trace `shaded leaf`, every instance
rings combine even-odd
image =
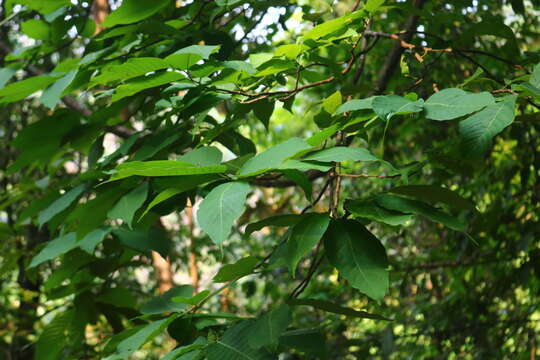
[[[386,120],[390,120],[393,116],[397,115],[401,115],[419,112],[423,110],[423,100],[412,101],[404,97],[399,96],[395,95],[387,95],[385,96],[379,96],[375,97],[372,101],[372,106],[374,111],[381,119]]]
[[[148,182],[143,182],[143,183],[130,192],[125,195],[108,211],[107,216],[112,219],[122,219],[131,229],[133,219],[136,212],[145,202],[148,194]]]
[[[181,285],[173,288],[164,293],[153,298],[142,306],[140,310],[142,314],[157,314],[171,312],[178,312],[182,311],[187,308],[187,305],[183,303],[173,301],[173,297],[191,297],[193,293],[194,289],[191,285]]]
[[[432,185],[408,185],[406,186],[401,186],[390,189],[389,192],[402,195],[410,196],[425,201],[432,202],[441,202],[456,208],[467,210],[475,210],[474,204],[459,195],[458,193],[443,187]]]
[[[284,227],[293,225],[299,222],[302,218],[302,216],[297,214],[285,214],[283,215],[278,215],[269,217],[260,221],[248,224],[245,230],[245,234],[248,235],[263,228],[267,226],[279,226]]]
[[[345,209],[350,212],[353,216],[367,219],[383,223],[394,226],[403,225],[412,219],[412,215],[386,209],[378,205],[374,200],[370,199],[371,200],[347,200],[344,205]]]
[[[45,90],[43,92],[40,99],[40,102],[47,107],[51,109],[57,105],[61,98],[64,91],[71,84],[78,72],[78,70],[72,70],[58,80]]]
[[[77,247],[77,241],[76,234],[73,232],[69,233],[49,241],[46,245],[36,256],[32,258],[29,268],[34,267],[46,261],[51,260]]]
[[[160,72],[143,77],[134,79],[124,84],[120,85],[116,88],[111,100],[114,102],[122,99],[125,97],[131,96],[140,92],[141,91],[151,88],[167,84],[172,82],[181,80],[185,78],[182,74],[176,72],[170,71],[163,71],[165,72]]]
[[[218,283],[231,281],[239,278],[243,277],[252,273],[255,267],[259,262],[257,258],[251,256],[240,259],[233,264],[229,264],[222,266],[216,275],[214,276],[213,281]]]
[[[491,94],[486,92],[478,93],[470,93],[460,89],[454,88],[449,88],[436,93],[431,96],[425,101],[424,106],[426,117],[433,120],[449,120],[463,116],[479,110],[485,107],[485,106],[494,104],[495,100]]]
[[[158,58],[150,57],[140,57],[138,58],[132,58],[120,65],[113,65],[103,68],[100,74],[92,79],[90,83],[90,87],[101,84],[107,84],[112,82],[121,81],[144,75],[147,73],[158,70],[167,68],[169,65],[166,61]]]
[[[330,148],[321,150],[310,154],[305,157],[304,160],[320,161],[325,162],[360,161],[375,161],[380,160],[370,153],[367,149],[361,148],[355,148],[349,147],[337,146]]]
[[[38,218],[38,222],[40,226],[52,219],[53,217],[69,207],[74,201],[78,199],[81,194],[86,190],[87,184],[80,184],[63,195],[57,199],[46,208],[39,213]]]
[[[288,305],[297,306],[303,306],[301,305],[310,306],[328,312],[344,315],[348,317],[352,317],[366,319],[382,320],[391,321],[391,320],[382,316],[368,313],[369,312],[355,310],[351,308],[346,307],[327,301],[315,299],[292,299],[288,301]]]
[[[285,331],[292,320],[292,315],[290,309],[286,304],[283,304],[267,312],[258,319],[256,321],[249,335],[248,342],[250,346],[257,349],[263,347],[269,346],[275,348],[279,340],[280,335]]]

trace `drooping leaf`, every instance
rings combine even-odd
[[[170,352],[159,360],[193,360],[197,359],[201,349],[203,349],[205,344],[208,343],[204,337],[199,337],[193,344],[179,347]]]
[[[301,187],[308,201],[312,201],[312,193],[313,183],[304,172],[298,169],[283,169],[282,167],[281,171],[284,177],[292,181],[296,184]]]
[[[538,88],[540,88],[540,63],[538,63],[534,68],[532,73],[529,79],[529,83],[534,86]]]
[[[36,19],[31,19],[22,23],[21,26],[22,31],[28,36],[34,39],[46,41],[49,40],[50,33],[51,29],[48,23],[42,20]]]
[[[433,120],[451,120],[471,113],[479,110],[487,106],[495,103],[495,100],[491,94],[486,92],[478,93],[470,93],[460,89],[454,88],[448,88],[440,91],[432,95],[425,101],[424,106],[426,117]]]
[[[362,311],[355,310],[351,308],[342,306],[328,301],[315,299],[292,299],[288,301],[288,305],[295,306],[310,306],[324,311],[347,316],[352,317],[364,319],[383,320],[389,321],[391,320],[382,316]]]
[[[285,331],[292,320],[292,315],[290,309],[286,304],[283,304],[267,312],[258,319],[254,325],[252,330],[249,335],[248,342],[250,346],[257,349],[268,346],[275,348],[277,345],[281,334]]]
[[[72,70],[59,79],[44,91],[41,96],[40,101],[42,104],[51,109],[57,105],[60,100],[65,89],[71,84],[78,72],[78,70]]]
[[[320,38],[335,32],[342,30],[351,25],[355,21],[364,17],[368,14],[362,9],[346,15],[323,23],[314,27],[314,28],[303,35],[303,40],[316,40]]]
[[[126,97],[131,96],[140,92],[147,89],[167,84],[172,82],[181,80],[185,78],[182,74],[172,71],[166,71],[160,72],[139,78],[134,79],[126,83],[121,85],[116,88],[111,100],[112,102],[118,101]]]
[[[47,243],[47,245],[34,257],[33,257],[29,267],[34,267],[46,261],[51,260],[77,247],[77,238],[75,232],[69,233],[54,239]]]
[[[404,186],[401,186],[390,189],[389,192],[401,195],[411,196],[420,200],[430,202],[441,202],[456,208],[466,210],[474,210],[475,208],[474,204],[459,195],[458,193],[443,187],[432,185],[408,185]]]
[[[375,97],[368,97],[370,98],[362,99],[358,99],[350,100],[341,105],[339,108],[337,108],[334,114],[341,114],[347,112],[355,111],[360,110],[371,110],[373,106],[372,102]]]
[[[381,119],[386,120],[390,120],[393,116],[397,115],[401,115],[419,112],[423,110],[423,105],[424,103],[422,99],[415,101],[400,96],[394,95],[388,95],[384,96],[378,96],[372,99],[372,107],[375,112]]]
[[[386,0],[368,0],[366,4],[364,5],[364,9],[372,13],[376,11],[384,4]]]
[[[107,216],[112,219],[122,219],[131,229],[133,219],[136,212],[144,203],[148,195],[148,182],[143,182],[143,183],[130,192],[123,196],[108,212]]]
[[[211,54],[219,50],[220,46],[200,45],[193,45],[181,49],[170,55],[165,58],[165,61],[175,68],[182,70],[186,70],[190,68],[198,62],[203,59],[208,59]]]
[[[326,339],[319,329],[299,329],[297,330],[293,330],[287,331],[280,337],[279,341],[280,345],[300,351],[321,359],[327,359],[327,352]]]
[[[221,267],[217,274],[214,276],[213,281],[218,283],[231,281],[239,278],[243,277],[252,273],[255,267],[259,262],[257,258],[251,256],[240,259],[233,264],[228,264]]]
[[[254,115],[262,122],[264,126],[268,129],[270,118],[274,110],[274,107],[275,103],[266,99],[257,102],[254,104],[253,111]]]
[[[169,65],[165,60],[151,57],[142,57],[138,58],[132,58],[120,65],[113,65],[103,68],[101,74],[93,78],[90,83],[90,87],[101,84],[106,84],[118,81],[124,81],[136,77],[144,75],[150,72],[167,68]]]
[[[491,142],[492,138],[513,122],[515,117],[514,108],[517,96],[512,94],[496,104],[487,106],[481,111],[460,122],[459,127],[459,132],[462,139],[464,152],[468,155],[473,156],[480,156],[486,152]]]
[[[327,229],[330,222],[330,217],[326,214],[311,213],[304,216],[301,221],[294,225],[286,244],[284,253],[286,260],[287,266],[293,277],[295,277],[296,268],[300,260],[320,241]]]
[[[86,190],[86,184],[80,184],[66,193],[60,197],[39,213],[38,218],[38,222],[40,226],[46,223],[56,215],[69,207],[74,201],[78,199],[81,194]]]
[[[143,20],[151,16],[170,3],[168,0],[158,0],[154,1],[150,4],[139,0],[123,0],[120,7],[108,15],[105,19],[103,25],[106,27],[112,27],[116,25],[129,24]]]
[[[297,223],[302,220],[302,216],[297,214],[286,214],[273,216],[253,223],[248,224],[245,230],[245,234],[248,235],[263,228],[267,226],[280,226],[282,227],[291,226]]]
[[[388,265],[385,249],[378,239],[361,224],[352,220],[334,220],[331,223],[325,235],[324,243],[327,255],[331,264],[335,266],[343,277],[349,281],[350,285],[372,298],[376,300],[381,300],[384,296],[388,288],[389,282],[389,277],[387,269]]]
[[[222,173],[226,171],[227,167],[223,165],[203,166],[197,166],[193,164],[184,162],[168,160],[156,160],[143,162],[137,161],[133,161],[119,164],[116,168],[116,172],[111,177],[109,181],[113,181],[136,175],[137,176],[147,176],[151,177],[162,176],[199,175],[204,174]]]
[[[285,160],[292,157],[300,152],[312,147],[303,140],[299,138],[292,138],[284,142],[274,146],[267,150],[246,161],[237,174],[241,177],[254,176],[271,169],[279,167]]]
[[[83,250],[90,254],[93,254],[96,246],[103,241],[106,235],[110,233],[111,229],[109,228],[99,228],[89,233],[78,242],[77,245],[79,247]]]
[[[234,222],[243,212],[247,195],[251,190],[249,184],[242,182],[229,182],[215,187],[205,198],[201,203],[197,212],[197,222],[216,244],[222,244],[228,237]]]
[[[116,307],[122,308],[135,308],[137,304],[137,299],[133,293],[127,289],[118,287],[113,288],[108,288],[96,298],[96,301],[102,303],[110,304]]]
[[[41,76],[36,76],[23,80],[9,84],[0,90],[0,103],[9,103],[18,101],[25,98],[39,90],[43,89],[55,81],[57,77],[49,75],[39,75]]]
[[[321,150],[307,155],[304,159],[305,160],[328,162],[357,161],[375,161],[380,160],[370,153],[367,149],[361,148],[356,148],[340,146],[330,148]]]
[[[380,206],[373,200],[369,199],[370,200],[347,200],[344,205],[345,209],[350,212],[353,216],[371,220],[387,224],[392,226],[403,225],[412,219],[413,215],[403,213],[386,209]]]
[[[187,308],[187,304],[182,303],[171,300],[175,297],[191,297],[193,293],[194,289],[191,285],[181,285],[173,288],[164,293],[153,298],[142,306],[140,310],[142,314],[157,314],[171,312],[178,312],[182,311]]]
[[[44,326],[35,346],[36,358],[46,360],[55,360],[59,359],[62,351],[66,345],[67,333],[73,320],[74,310],[69,310],[56,315],[55,317],[51,322]]]
[[[160,229],[155,228],[151,228],[147,231],[140,229],[131,230],[126,227],[121,227],[113,230],[113,234],[117,236],[121,243],[125,246],[141,252],[149,252],[153,250],[157,251],[162,257],[167,258],[171,245],[171,243],[164,232]]]

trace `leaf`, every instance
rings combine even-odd
[[[58,77],[47,75],[39,75],[41,76],[36,76],[23,80],[9,84],[0,90],[0,103],[9,103],[18,101],[25,98],[30,95],[39,90],[43,89],[55,81]]]
[[[194,289],[191,285],[181,285],[173,288],[164,293],[153,298],[142,306],[140,310],[142,314],[158,314],[172,312],[180,312],[187,308],[187,305],[183,303],[173,301],[173,297],[192,297]]]
[[[121,6],[107,16],[102,24],[106,27],[111,27],[123,24],[129,24],[143,20],[151,16],[170,3],[168,0],[156,0],[149,4],[146,2],[138,0],[122,0]]]
[[[116,172],[111,177],[109,181],[113,181],[125,178],[133,175],[154,177],[157,176],[171,176],[192,175],[196,175],[218,173],[222,173],[226,171],[227,167],[223,165],[205,166],[200,167],[192,164],[178,161],[168,160],[156,160],[143,162],[137,161],[133,161],[119,164],[116,168]]]
[[[113,305],[119,308],[136,308],[137,304],[137,299],[132,293],[132,292],[124,288],[115,287],[117,288],[108,288],[104,290],[104,292],[95,299],[97,302],[109,304]]]
[[[203,59],[208,59],[211,54],[219,50],[220,46],[218,45],[214,46],[204,45],[193,45],[181,49],[170,55],[165,58],[165,61],[175,68],[182,70],[187,70],[198,62]]]
[[[310,48],[302,44],[285,44],[287,45],[282,45],[276,48],[275,52],[274,50],[274,55],[277,57],[284,56],[292,60],[296,59],[301,53]]]
[[[297,330],[293,330],[287,331],[280,337],[279,341],[280,345],[295,349],[315,356],[323,359],[327,359],[326,339],[320,331],[316,329],[299,329]]]
[[[372,234],[361,224],[352,220],[343,220],[341,219],[332,221],[325,235],[324,243],[327,256],[331,264],[336,267],[342,276],[349,281],[350,285],[372,298],[376,300],[381,300],[387,291],[389,283],[389,277],[387,269],[388,263],[385,248],[376,237]]]
[[[423,110],[423,100],[412,101],[404,97],[399,96],[395,95],[387,95],[385,96],[379,96],[375,97],[372,101],[372,106],[375,113],[382,119],[386,121],[390,120],[393,116],[397,115],[401,115],[419,112]]]
[[[281,334],[285,331],[292,320],[292,315],[290,309],[286,304],[283,304],[267,312],[258,319],[256,321],[249,335],[248,342],[251,347],[257,349],[268,346],[274,348],[277,346]]]
[[[424,104],[424,108],[428,119],[443,121],[444,120],[449,120],[463,116],[479,110],[487,106],[495,103],[495,100],[491,94],[487,92],[477,93],[470,93],[460,89],[454,88],[449,88],[436,93],[429,97]]]
[[[253,112],[256,117],[262,122],[266,129],[268,129],[270,119],[274,110],[275,102],[265,99],[255,103],[253,108]]]
[[[370,98],[362,99],[358,99],[350,100],[340,106],[336,109],[334,113],[335,115],[340,114],[347,112],[349,112],[361,110],[371,110],[373,105],[372,106],[373,99],[376,97],[368,97]]]
[[[252,76],[257,77],[262,77],[276,74],[291,69],[295,68],[295,62],[291,61],[292,60],[286,59],[275,58],[266,62],[258,67],[258,72]]]
[[[65,89],[71,84],[78,72],[78,70],[72,70],[64,76],[58,80],[45,90],[43,92],[40,99],[41,103],[50,109],[54,108],[60,100]]]
[[[288,301],[288,305],[297,306],[310,306],[324,311],[356,318],[366,319],[381,320],[391,321],[391,319],[386,318],[382,316],[368,313],[369,312],[355,310],[351,308],[346,307],[327,301],[315,299],[292,299]]]
[[[330,148],[321,150],[307,155],[304,160],[327,162],[357,161],[375,161],[380,160],[370,153],[367,149],[361,148],[357,148],[338,146]]]
[[[113,230],[113,234],[116,235],[122,244],[128,247],[141,252],[149,252],[153,250],[157,251],[162,257],[167,258],[171,245],[170,240],[168,239],[163,231],[157,228],[151,228],[147,231],[140,229],[131,230],[125,227],[121,227]]]
[[[299,138],[293,137],[277,145],[276,145],[246,161],[237,174],[241,177],[254,176],[271,169],[279,167],[285,160],[292,157],[300,152],[312,147],[303,140]]]
[[[389,192],[401,195],[410,196],[424,201],[433,202],[441,202],[456,208],[466,210],[475,210],[474,204],[459,195],[458,193],[443,187],[432,185],[408,185],[406,186],[401,186],[390,189]]]
[[[260,221],[248,224],[245,230],[245,234],[249,235],[255,231],[258,231],[267,226],[279,226],[284,227],[293,225],[299,222],[302,218],[302,216],[297,214],[286,214],[282,215],[278,215],[269,217]]]
[[[255,267],[259,262],[257,258],[250,256],[239,260],[233,264],[228,264],[221,267],[217,274],[214,276],[213,281],[219,283],[231,281],[239,278],[243,277],[252,273]]]
[[[377,204],[387,209],[409,214],[421,215],[432,221],[440,223],[454,230],[461,231],[465,231],[465,224],[457,218],[427,204],[416,200],[412,200],[397,196],[386,194],[379,194],[374,197]]]
[[[316,40],[320,38],[335,32],[342,30],[351,25],[355,20],[363,18],[367,15],[365,11],[361,9],[350,14],[328,21],[316,26],[305,34],[302,38],[304,41],[309,40]]]
[[[161,320],[155,321],[147,325],[137,327],[128,329],[132,334],[123,340],[117,345],[115,353],[103,359],[104,360],[122,360],[126,359],[134,352],[163,331],[176,317],[170,316],[169,317]]]
[[[36,19],[31,19],[22,23],[21,26],[22,32],[33,39],[46,41],[49,40],[50,34],[50,25],[46,22],[42,20]]]
[[[177,162],[178,161],[189,163],[198,166],[206,166],[219,165],[222,161],[223,155],[221,151],[215,147],[211,146],[206,146],[195,149],[177,158]]]
[[[338,124],[334,124],[318,132],[310,137],[307,141],[308,144],[314,147],[320,145],[326,140],[340,130],[341,126]]]
[[[364,9],[369,12],[372,13],[376,11],[384,4],[386,0],[368,0],[366,4],[364,5]]]
[[[87,186],[86,184],[80,184],[63,195],[57,199],[46,208],[40,212],[38,216],[38,220],[39,226],[41,226],[53,218],[53,217],[69,207],[73,202],[79,198],[82,193],[86,190]]]
[[[127,80],[136,77],[144,75],[147,73],[167,68],[169,65],[166,61],[158,58],[150,57],[140,57],[138,58],[132,58],[120,65],[113,65],[102,68],[101,74],[93,78],[90,82],[89,87],[102,84],[108,84],[114,82]]]
[[[172,298],[172,301],[190,305],[196,305],[203,300],[208,297],[211,293],[209,290],[205,290],[193,296],[189,297],[177,296]]]
[[[252,75],[256,73],[257,71],[250,63],[243,61],[234,60],[232,61],[226,61],[222,64],[227,68],[228,68],[243,72],[247,74]]]
[[[127,194],[122,197],[108,212],[107,216],[112,219],[122,219],[131,229],[132,225],[133,218],[136,212],[144,203],[148,195],[148,188],[149,190],[148,182],[143,182],[143,183]]]
[[[276,170],[295,170],[299,171],[316,170],[324,172],[328,171],[334,166],[330,165],[332,164],[313,161],[302,161],[293,159],[289,159],[284,161],[281,165],[276,168]]]
[[[30,9],[34,10],[44,15],[51,13],[60,8],[66,6],[72,6],[70,0],[17,0],[16,3],[24,5]],[[7,6],[7,1],[6,4]]]
[[[342,96],[340,92],[341,91],[336,91],[331,95],[324,100],[322,104],[322,109],[328,113],[328,114],[332,114],[341,106],[342,102]]]
[[[374,200],[370,199],[371,200],[347,200],[344,205],[345,209],[350,212],[353,216],[362,218],[387,224],[392,226],[403,225],[412,219],[412,215],[386,209],[378,205]]]
[[[285,246],[284,254],[287,265],[292,277],[295,277],[296,268],[299,262],[307,253],[313,249],[316,244],[320,241],[327,229],[330,222],[330,217],[326,214],[311,213],[304,216],[301,221],[293,226],[288,240]]]
[[[272,360],[275,358],[263,349],[254,349],[249,344],[249,337],[253,329],[255,322],[252,320],[244,320],[233,326],[226,331],[222,338],[211,344],[207,347],[207,356],[208,360]]]
[[[17,71],[17,67],[3,67],[5,68],[0,68],[0,89],[4,87],[7,82],[15,75]]]
[[[515,94],[504,98],[504,100],[493,105],[487,106],[481,111],[460,122],[459,125],[459,132],[462,139],[463,149],[469,156],[481,156],[486,152],[491,142],[492,138],[513,122],[515,117],[514,108],[517,97]]]
[[[228,237],[235,220],[243,213],[245,205],[246,198],[251,189],[249,184],[241,182],[229,182],[215,187],[205,198],[201,203],[197,212],[197,220],[200,227],[209,235],[213,242],[219,245],[223,243]]]
[[[529,80],[529,83],[535,87],[538,88],[540,88],[540,63],[538,63],[534,68]]]
[[[159,360],[194,360],[198,359],[197,355],[200,354],[200,350],[204,348],[204,346],[207,342],[205,338],[199,336],[193,344],[179,347],[173,350]]]
[[[54,239],[48,242],[45,246],[37,255],[33,257],[31,262],[29,268],[35,267],[44,262],[50,260],[54,259],[77,247],[77,240],[76,235],[73,231],[69,233]]]
[[[117,87],[111,99],[112,102],[118,101],[126,97],[134,95],[144,90],[171,83],[172,82],[185,79],[184,75],[173,71],[165,71],[156,73],[146,76],[134,79]]]
[[[305,173],[297,169],[280,169],[284,177],[292,181],[297,185],[301,187],[305,194],[306,198],[310,201],[312,200],[312,182]]]
[[[93,254],[96,246],[103,241],[106,235],[110,233],[111,229],[109,228],[103,229],[99,228],[89,233],[82,238],[77,244],[77,246],[89,254]]]
[[[59,359],[66,344],[66,333],[70,326],[73,320],[74,310],[69,310],[56,315],[51,322],[45,325],[35,345],[36,359],[43,360],[55,360]]]

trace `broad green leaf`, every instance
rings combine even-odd
[[[412,101],[404,97],[399,96],[395,95],[388,95],[384,96],[379,96],[375,97],[372,101],[372,106],[375,113],[382,119],[387,121],[391,119],[394,115],[401,115],[419,112],[423,110],[423,100]]]
[[[103,359],[104,360],[122,360],[127,359],[130,355],[141,347],[146,343],[161,333],[175,318],[174,316],[170,316],[167,318],[156,321],[149,324],[130,329],[133,333],[123,340],[117,345],[115,353]],[[132,329],[136,329],[134,333]]]
[[[313,183],[304,172],[297,169],[284,169],[280,169],[280,170],[285,178],[289,179],[302,188],[308,201],[312,200]],[[286,163],[290,162],[292,160],[288,160]],[[329,166],[328,170],[331,168]]]
[[[267,226],[275,226],[284,227],[291,226],[299,222],[302,218],[302,216],[297,214],[286,214],[273,216],[253,223],[248,224],[245,230],[245,234],[248,235],[263,228]]]
[[[50,34],[50,25],[46,22],[42,20],[36,19],[31,19],[22,23],[21,26],[22,31],[28,36],[34,39],[46,41],[49,40]]]
[[[411,196],[420,200],[430,202],[441,202],[456,208],[466,210],[475,210],[474,204],[459,195],[458,193],[443,187],[432,185],[408,185],[406,186],[401,186],[390,189],[389,192],[401,195]]]
[[[326,337],[317,329],[299,329],[297,330],[293,330],[287,331],[279,338],[279,344],[299,351],[304,352],[321,359],[327,359]]]
[[[66,345],[67,333],[73,321],[74,310],[68,310],[55,316],[53,320],[44,326],[40,335],[35,345],[36,359],[43,360],[56,360],[61,358],[62,351]]]
[[[211,54],[219,50],[220,46],[200,45],[193,45],[181,49],[163,59],[168,63],[175,68],[183,70],[187,70],[188,69],[199,61],[203,59],[208,59]]]
[[[353,216],[362,218],[387,224],[392,226],[403,225],[408,222],[413,218],[413,215],[403,213],[386,209],[378,205],[375,201],[370,199],[371,200],[347,200],[344,205],[345,209],[350,212]]]
[[[460,122],[459,125],[459,132],[462,139],[463,149],[466,154],[472,156],[481,156],[486,152],[491,142],[492,138],[513,122],[515,116],[514,109],[517,97],[515,94],[507,97],[502,101],[486,107],[481,111]]]
[[[71,84],[78,72],[78,70],[72,70],[58,80],[45,90],[43,92],[40,99],[40,102],[47,107],[51,109],[57,105],[60,100],[65,89]]]
[[[285,44],[287,45],[282,45],[276,48],[274,55],[278,57],[283,56],[284,56],[292,60],[296,59],[301,53],[310,48],[302,44]]]
[[[123,0],[120,7],[108,15],[105,19],[103,25],[106,27],[112,27],[116,25],[129,24],[143,20],[151,16],[170,3],[168,0],[154,0],[151,4],[144,1],[136,0]]]
[[[454,119],[471,113],[479,110],[487,106],[496,103],[494,98],[489,92],[475,93],[470,93],[460,89],[454,88],[449,88],[436,93],[431,96],[425,101],[424,106],[427,119],[437,120],[441,121]]]
[[[272,360],[276,358],[273,356],[264,349],[255,349],[249,345],[249,338],[255,324],[254,320],[244,320],[233,326],[226,331],[221,339],[218,339],[215,343],[211,343],[207,348],[207,356],[208,360]]]
[[[252,75],[258,71],[249,63],[244,61],[233,60],[231,61],[227,61],[222,64],[227,68],[228,68],[243,72],[247,74]]]
[[[76,235],[74,232],[69,233],[54,239],[48,242],[42,250],[34,257],[33,257],[29,267],[30,268],[34,267],[46,261],[51,260],[73,249],[78,246]]]
[[[228,237],[235,220],[243,213],[245,205],[246,198],[251,189],[249,184],[241,182],[228,182],[215,187],[205,198],[201,203],[197,212],[197,221],[200,226],[210,237],[216,245],[222,244]]]
[[[239,278],[243,277],[252,273],[255,267],[259,262],[257,258],[251,256],[240,259],[233,264],[228,264],[221,267],[217,274],[214,276],[213,281],[219,283],[231,281]]]
[[[285,161],[279,166],[275,168],[278,170],[296,170],[301,171],[314,170],[318,170],[324,172],[329,171],[333,167],[332,164],[312,161],[302,161],[294,159],[290,159]]]
[[[147,253],[153,250],[157,251],[162,257],[167,258],[171,245],[170,241],[162,230],[157,228],[151,228],[147,231],[140,229],[131,230],[126,227],[121,227],[113,230],[113,234],[117,236],[121,243],[127,247],[131,248],[138,251]]]
[[[197,166],[206,166],[219,165],[222,161],[223,155],[221,151],[215,147],[211,146],[201,147],[193,150],[177,158],[177,161],[179,161],[193,164]]]
[[[105,289],[103,293],[96,298],[96,301],[102,303],[110,304],[120,308],[136,308],[137,304],[137,299],[132,292],[127,289],[123,288],[116,287],[114,288],[109,288]]]
[[[141,57],[137,58],[132,58],[120,65],[113,65],[103,68],[100,74],[92,79],[90,83],[90,87],[101,84],[106,84],[118,81],[124,81],[136,77],[144,75],[150,72],[167,68],[169,65],[165,60],[152,57]]]
[[[116,168],[116,172],[111,177],[109,181],[113,181],[132,176],[148,176],[152,177],[159,176],[171,176],[192,175],[196,175],[218,173],[222,173],[226,171],[227,167],[223,165],[203,166],[197,166],[190,163],[170,160],[157,160],[144,162],[134,161],[119,164]]]
[[[288,305],[297,306],[310,306],[324,311],[356,318],[366,319],[383,320],[391,321],[391,320],[382,316],[362,311],[355,310],[351,308],[346,307],[327,301],[315,299],[292,299],[288,301]]]
[[[286,141],[274,146],[246,161],[238,173],[239,177],[244,177],[257,175],[271,169],[279,167],[285,160],[292,157],[300,152],[311,148],[311,146],[301,139],[293,137]]]
[[[89,233],[82,238],[77,244],[77,246],[89,254],[93,254],[96,246],[104,240],[105,236],[109,234],[111,230],[109,227],[104,229],[100,228]]]
[[[350,100],[346,102],[337,108],[334,114],[341,114],[346,112],[350,112],[360,110],[371,110],[373,106],[372,104],[373,100],[376,97],[368,97],[370,98],[362,99],[358,99]]]
[[[39,226],[41,226],[48,221],[61,212],[69,207],[74,201],[78,199],[81,194],[86,190],[86,184],[80,184],[66,193],[60,197],[39,213],[38,218],[38,222]]]
[[[255,103],[253,107],[253,112],[256,117],[262,122],[266,129],[268,129],[270,119],[274,110],[275,102],[265,99]]]
[[[529,83],[537,88],[540,88],[540,63],[538,63],[534,68],[529,80]]]
[[[384,4],[386,0],[368,0],[364,7],[365,10],[372,13],[376,11]]]
[[[143,182],[143,183],[130,192],[123,196],[108,212],[107,216],[112,219],[122,219],[131,229],[132,225],[133,218],[136,212],[144,203],[148,195],[148,182]]]
[[[178,296],[172,298],[172,301],[190,305],[196,305],[203,300],[209,295],[212,293],[208,290],[205,290],[195,295],[190,297]]]
[[[0,103],[6,103],[15,102],[25,98],[39,90],[43,89],[55,81],[57,77],[49,75],[39,75],[41,76],[36,76],[20,81],[9,84],[0,90]]]
[[[266,62],[259,67],[258,68],[258,72],[252,76],[258,77],[262,77],[271,75],[286,71],[290,69],[295,69],[295,62],[291,61],[292,60],[286,59],[275,58]]]
[[[163,71],[165,72],[160,72],[143,77],[134,79],[126,83],[121,85],[116,88],[111,100],[114,102],[122,99],[126,97],[131,96],[140,92],[147,89],[167,84],[172,82],[181,80],[185,78],[182,74],[172,71]]]
[[[3,67],[5,68],[0,68],[0,89],[4,87],[7,82],[14,76],[18,69],[15,67]]]
[[[336,267],[342,276],[349,281],[350,285],[363,293],[376,300],[381,300],[387,291],[389,283],[388,264],[385,248],[375,236],[371,233],[360,223],[352,220],[343,220],[341,219],[332,221],[325,235],[324,243],[327,256],[331,264]]]
[[[416,200],[412,200],[397,196],[386,194],[379,194],[374,197],[377,204],[387,209],[404,213],[423,216],[432,221],[438,222],[454,230],[461,231],[465,231],[465,224],[456,217],[450,215],[428,204]]]
[[[326,140],[339,131],[341,127],[339,124],[334,124],[324,129],[323,129],[310,137],[307,141],[308,144],[314,147],[320,145]]]
[[[322,104],[322,109],[328,113],[328,114],[332,114],[341,106],[342,102],[342,96],[340,92],[341,91],[336,91],[331,95],[324,100]]]
[[[192,297],[194,289],[191,285],[182,285],[173,288],[164,293],[153,298],[142,306],[140,310],[142,314],[158,314],[170,312],[180,312],[187,308],[187,305],[182,303],[173,301],[173,297]]]
[[[328,162],[356,161],[375,161],[380,160],[370,153],[367,149],[361,148],[355,148],[349,147],[337,146],[330,148],[321,150],[308,155],[303,159],[306,160]]]
[[[36,11],[44,15],[51,13],[60,8],[66,6],[71,6],[72,4],[70,0],[16,0],[15,2],[19,4],[24,5],[28,8]]]
[[[362,9],[341,17],[328,21],[316,26],[312,29],[303,35],[302,40],[316,40],[320,38],[330,34],[344,29],[349,26],[356,20],[362,18],[366,16],[366,12]]]
[[[199,337],[193,344],[179,347],[175,349],[160,359],[161,360],[194,360],[198,359],[198,355],[200,354],[200,350],[204,348],[204,346],[207,342],[205,338]]]
[[[292,320],[292,315],[290,309],[285,303],[276,308],[272,309],[257,319],[252,330],[249,334],[248,342],[251,347],[257,349],[268,346],[274,349],[277,345],[281,334],[285,331]]]
[[[316,244],[320,241],[327,229],[330,222],[330,217],[326,214],[311,213],[304,216],[301,221],[293,226],[288,240],[286,244],[284,253],[287,266],[292,276],[295,277],[296,269],[299,261],[314,248]]]

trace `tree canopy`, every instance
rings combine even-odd
[[[68,359],[258,360],[275,359],[534,359],[538,350],[540,270],[540,0],[195,0],[2,0],[0,12],[0,182],[0,358],[45,360]]]

